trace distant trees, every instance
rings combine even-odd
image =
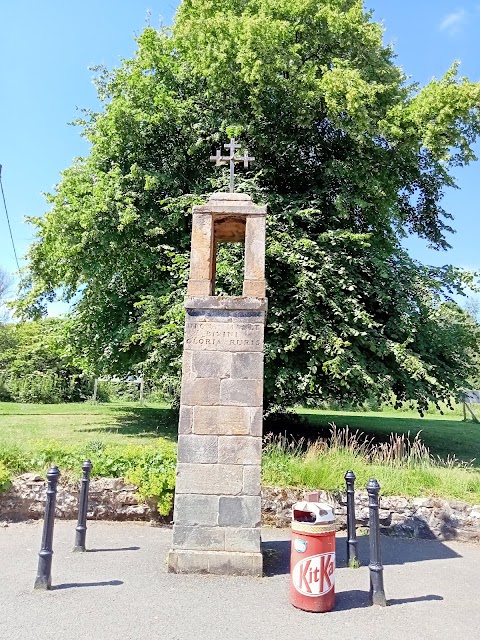
[[[91,395],[91,382],[89,378],[82,375],[82,370],[71,365],[64,349],[64,321],[55,317],[15,324],[4,324],[0,326],[0,401],[36,402],[45,403],[80,401]]]

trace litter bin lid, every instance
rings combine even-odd
[[[334,513],[334,508],[326,503],[302,501],[294,504],[292,508],[292,521],[297,522],[307,522],[311,524],[321,524],[334,522],[335,518]]]

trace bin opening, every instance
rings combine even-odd
[[[304,502],[299,502],[293,505],[292,510],[292,519],[297,522],[312,523],[325,523],[334,521],[334,512],[332,507],[326,503],[322,503],[303,501]]]
[[[314,513],[306,511],[294,509],[293,512],[293,519],[298,522],[300,522],[315,523],[316,519],[316,515]]]

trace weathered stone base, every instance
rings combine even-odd
[[[168,565],[168,572],[173,573],[194,573],[220,575],[233,575],[262,576],[263,572],[263,557],[261,552],[251,553],[216,551],[171,549],[169,552],[167,561]]]
[[[172,547],[168,562],[170,571],[182,573],[193,572],[240,575],[262,575],[260,530],[261,520],[261,472],[263,373],[263,341],[266,306],[265,298],[222,298],[207,296],[187,298],[185,305],[187,309],[182,374]]]
[[[435,498],[411,498],[383,496],[381,500],[380,522],[382,534],[415,538],[432,538],[480,543],[480,506]],[[154,504],[143,504],[137,494],[137,487],[126,483],[120,478],[102,478],[92,480],[90,486],[88,520],[149,520],[153,523],[170,524],[171,518],[159,517]],[[46,483],[45,478],[34,474],[24,474],[14,479],[11,489],[0,493],[0,523],[38,519],[44,516]],[[276,487],[264,487],[262,491],[262,525],[281,528],[291,526],[291,505],[304,498],[304,491],[299,489]],[[256,529],[243,529],[230,526],[225,529],[225,546],[218,550],[228,553],[232,551],[255,552],[260,548],[244,547],[245,543],[254,544],[257,539]],[[56,518],[76,520],[78,513],[78,486],[60,484],[57,495]],[[346,497],[345,493],[333,495],[322,492],[320,499],[334,505],[338,530],[346,529]],[[356,511],[357,527],[368,527],[368,497],[365,491],[356,491]],[[199,515],[205,512],[200,508]]]

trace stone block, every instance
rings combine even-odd
[[[260,528],[241,528],[236,527],[232,528],[225,528],[225,551],[244,552],[260,552],[261,546],[261,532]]]
[[[233,192],[216,192],[211,195],[209,199],[209,203],[215,203],[219,201],[251,202],[251,197],[249,194]]]
[[[206,323],[217,322],[227,324],[231,323],[231,312],[227,310],[215,309],[187,309],[186,316],[186,324],[189,324],[193,322],[202,322]]]
[[[219,405],[220,391],[220,380],[213,378],[195,378],[197,379],[185,380],[182,381],[181,401],[181,405],[198,406],[206,406]]]
[[[255,205],[249,196],[248,199],[238,199],[239,194],[231,194],[237,197],[230,199],[224,199],[219,197],[220,194],[217,193],[212,195],[208,202],[203,205],[194,205],[193,212],[194,217],[199,214],[222,214],[222,217],[230,214],[236,217],[249,217],[250,215],[265,218],[266,206],[261,206]]]
[[[263,561],[262,554],[253,552],[249,553],[195,550],[171,549],[168,555],[168,571],[174,573],[189,573],[238,576],[236,575],[244,575],[260,577],[263,572]]]
[[[218,436],[218,461],[223,464],[256,465],[260,464],[261,456],[262,441],[260,437],[250,436]]]
[[[248,216],[246,223],[245,250],[245,280],[262,281],[265,277],[265,251],[266,239],[265,218],[262,216]]]
[[[210,352],[194,351],[192,361],[191,370],[194,377],[205,378],[218,378],[218,379],[230,377],[231,373],[231,364],[232,354],[227,352],[220,351]]]
[[[243,484],[243,467],[239,465],[177,463],[176,494],[233,495],[237,495],[242,492]]]
[[[194,214],[192,221],[190,268],[190,281],[212,280],[213,260],[213,221],[211,216],[207,214]]]
[[[182,434],[188,434],[192,433],[193,415],[193,408],[188,406],[181,406],[179,414],[179,422],[178,431],[179,435]]]
[[[201,297],[186,297],[184,304],[188,314],[189,310],[208,310],[234,311],[253,310],[266,312],[268,306],[268,302],[266,298],[261,299],[254,297],[248,297],[240,296],[236,297],[214,296],[205,296]]]
[[[187,295],[192,296],[212,296],[212,282],[206,279],[204,280],[197,280],[189,279],[187,285]]]
[[[219,496],[203,495],[195,494],[191,495],[187,494],[178,494],[175,499],[174,514],[174,521],[175,525],[188,526],[217,526],[218,522]]]
[[[251,423],[250,432],[252,436],[263,436],[263,407],[259,407],[251,409]]]
[[[248,465],[244,466],[243,471],[243,489],[242,494],[250,496],[256,496],[260,495],[261,491],[261,464],[256,464],[254,465]]]
[[[249,434],[251,429],[251,409],[246,407],[224,406],[206,407],[208,406],[198,406],[193,408],[193,433],[200,434],[234,435]]]
[[[209,435],[185,435],[181,434],[178,439],[178,447],[177,458],[179,463],[198,463],[202,464],[209,463],[216,463],[218,460],[218,437]]]
[[[246,229],[245,218],[240,218],[236,216],[224,216],[214,220],[214,237],[216,243],[229,242],[239,242],[243,243],[245,240],[245,233]]]
[[[243,283],[243,295],[261,298],[264,298],[266,293],[266,285],[265,280],[249,280],[245,279]]]
[[[173,529],[172,544],[173,548],[194,549],[217,550],[224,550],[225,546],[225,533],[223,528],[218,527],[188,526],[174,525]]]
[[[237,527],[254,528],[260,526],[261,518],[261,500],[260,496],[221,496],[219,500],[219,511],[218,522],[220,527]]]
[[[239,406],[260,407],[263,403],[263,380],[249,380],[232,378],[221,380],[220,387],[220,402],[216,404]],[[186,404],[194,404],[187,401]]]
[[[246,379],[263,380],[263,352],[254,352],[240,353],[233,353],[232,356],[231,377],[235,379]]]
[[[264,328],[263,324],[256,322],[249,322],[247,317],[243,323],[227,323],[214,320],[210,321],[187,319],[185,326],[185,333],[184,348],[189,350],[207,352],[216,351],[235,352],[254,351],[263,352],[263,344]]]
[[[193,351],[184,349],[182,360],[182,381],[187,380],[192,378],[192,361]]]
[[[247,322],[252,323],[256,323],[261,326],[259,328],[262,332],[262,339],[263,337],[263,330],[265,323],[265,313],[262,311],[250,311],[247,310],[243,311],[231,311],[230,322],[233,324],[237,324]]]
[[[209,554],[208,573],[215,575],[235,575],[262,576],[263,570],[263,558],[261,553],[221,552],[213,552]]]
[[[196,551],[176,549],[169,550],[167,561],[167,569],[169,573],[191,573],[208,574],[208,553],[200,551]]]

